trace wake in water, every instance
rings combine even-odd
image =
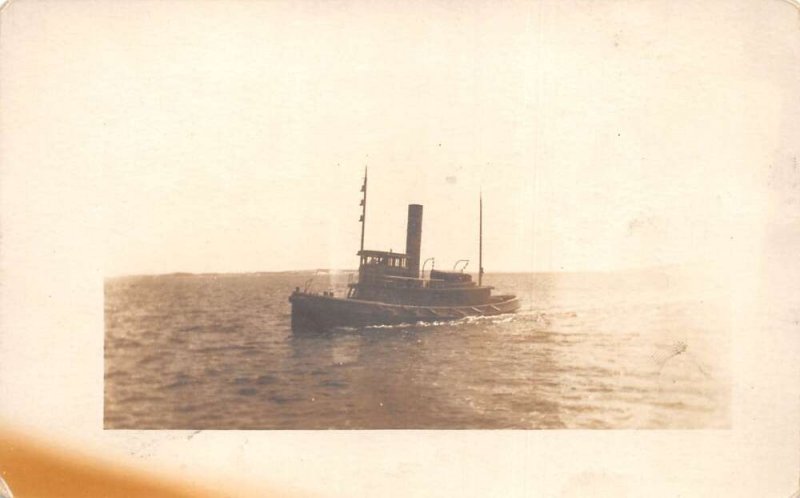
[[[536,323],[548,325],[552,321],[547,317],[565,317],[574,318],[578,316],[576,312],[565,311],[552,313],[544,313],[539,311],[529,310],[526,310],[513,313],[489,316],[467,316],[461,319],[445,321],[420,321],[413,323],[394,324],[384,325],[372,325],[361,327],[356,327],[342,326],[333,328],[334,331],[350,332],[362,330],[423,328],[447,326],[455,326],[477,324],[500,324],[514,322],[525,321],[532,318]]]
[[[520,314],[501,314],[503,315],[485,316],[468,316],[457,320],[439,321],[420,321],[413,323],[392,324],[382,325],[370,325],[362,327],[354,327],[344,326],[334,327],[331,331],[352,332],[363,330],[374,330],[424,328],[447,326],[456,326],[480,323],[489,323],[493,324],[508,323],[514,320]]]

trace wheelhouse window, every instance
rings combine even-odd
[[[361,259],[361,264],[369,266],[381,266],[395,268],[407,268],[407,260],[405,255],[401,254],[393,254],[389,252],[384,254],[378,253],[362,254]]]

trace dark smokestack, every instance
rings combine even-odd
[[[407,237],[406,242],[406,252],[409,274],[415,277],[419,277],[420,263],[421,237],[422,225],[422,217],[423,205],[411,204],[408,207]]]

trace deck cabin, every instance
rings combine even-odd
[[[463,272],[431,270],[427,278],[421,277],[414,268],[409,268],[406,254],[383,251],[365,250],[358,253],[360,260],[358,282],[349,284],[348,298],[394,304],[423,305],[476,305],[488,302],[493,287],[487,286],[478,286],[472,279],[471,275]]]

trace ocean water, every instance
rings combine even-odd
[[[105,427],[111,429],[495,429],[728,428],[730,387],[728,302],[724,290],[682,271],[656,270],[645,272],[514,274],[487,274],[484,281],[502,293],[515,292],[523,301],[520,313],[492,318],[472,318],[450,323],[342,329],[320,334],[291,332],[289,294],[314,276],[312,284],[317,290],[344,288],[347,274],[280,273],[111,277],[105,281]]]

